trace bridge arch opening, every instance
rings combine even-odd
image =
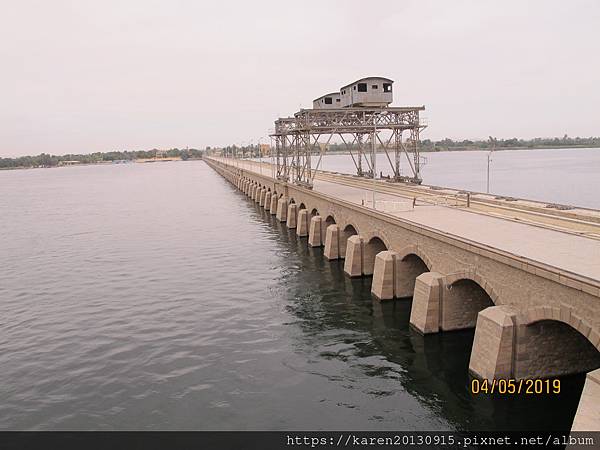
[[[319,213],[317,209],[315,208],[314,207],[311,211],[311,217],[319,216]]]
[[[364,243],[362,269],[363,275],[371,275],[373,274],[376,255],[382,251],[388,250],[386,245],[381,238],[375,236],[368,241]]]
[[[446,331],[463,329],[474,328],[476,324],[479,312],[494,305],[492,298],[484,288],[475,280],[468,278],[460,278],[447,285],[443,292],[441,305],[441,321],[440,325],[441,329]]]
[[[416,279],[422,274],[430,271],[431,269],[422,257],[414,253],[408,253],[396,259],[395,276],[395,285],[394,290],[396,298],[413,298]]]
[[[348,224],[340,231],[339,236],[339,258],[343,259],[346,257],[347,245],[348,240],[351,236],[359,234],[357,230],[352,224]]]
[[[515,364],[515,377],[522,378],[545,378],[570,374],[585,373],[600,368],[600,350],[579,330],[569,323],[554,319],[545,318],[528,324],[519,326],[517,333]]]
[[[306,209],[306,207],[304,203],[300,203],[299,207],[298,205],[298,210]]]

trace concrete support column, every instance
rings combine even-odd
[[[264,192],[263,189],[264,188],[258,188],[255,197],[255,203],[258,203],[259,205],[262,196]]]
[[[585,384],[580,399],[579,404],[572,427],[572,431],[600,431],[600,399],[600,369],[597,369],[587,374]]]
[[[344,267],[344,272],[351,277],[358,277],[363,275],[363,251],[364,243],[363,238],[358,235],[354,235],[347,239],[346,256]]]
[[[249,186],[249,181],[246,180],[243,187],[243,191],[247,196],[248,192]]]
[[[266,211],[270,211],[271,199],[272,195],[271,192],[266,192],[263,204],[264,208]]]
[[[514,370],[514,347],[516,336],[516,311],[508,306],[493,306],[485,309],[478,314],[472,350],[469,365],[469,370],[474,376],[484,379],[512,378]]]
[[[371,292],[374,296],[380,300],[388,300],[396,297],[396,279],[396,267],[398,256],[397,252],[389,251],[382,251],[377,254],[375,260]]]
[[[308,212],[305,208],[298,211],[297,221],[296,234],[300,237],[304,237],[308,236],[308,232],[309,218]]]
[[[275,215],[277,212],[278,201],[277,197],[275,193],[273,193],[271,197],[269,210],[272,215]]]
[[[297,224],[297,205],[294,203],[290,203],[287,208],[287,220],[286,224],[289,229],[293,229],[296,228]]]
[[[286,196],[282,196],[277,202],[276,218],[281,222],[285,222],[287,221],[288,199]]]
[[[263,188],[260,193],[259,199],[258,204],[259,202],[259,206],[264,207],[265,205],[265,201],[267,193],[267,192],[266,188]]]
[[[441,300],[443,285],[443,276],[436,272],[428,272],[422,274],[416,278],[410,317],[410,324],[420,332],[424,334],[439,332],[440,326],[441,304]]]
[[[334,260],[339,258],[339,239],[340,233],[339,226],[332,224],[327,227],[325,239],[325,243],[324,256],[329,260]]]
[[[257,190],[257,186],[252,184],[249,196],[252,200],[254,200],[256,191]]]
[[[319,247],[323,245],[322,238],[322,218],[319,216],[313,216],[310,221],[308,244],[312,247]]]

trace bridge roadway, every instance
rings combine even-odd
[[[576,372],[589,372],[573,429],[600,429],[600,300],[600,215],[598,211],[579,208],[549,210],[544,203],[510,199],[506,201],[482,194],[473,194],[467,207],[466,194],[453,190],[367,180],[350,176],[319,172],[312,190],[273,179],[271,165],[214,158],[206,162],[274,215],[293,229],[313,246],[325,245],[325,256],[330,259],[345,258],[344,269],[349,276],[373,276],[372,293],[381,300],[413,296],[410,324],[422,334],[476,327],[469,369],[473,375],[486,379],[551,377]],[[373,188],[376,192],[375,210],[371,201]]]

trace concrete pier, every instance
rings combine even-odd
[[[270,211],[271,201],[271,199],[272,195],[270,191],[268,191],[265,196],[263,204],[264,208],[266,211]]]
[[[358,235],[352,235],[347,241],[345,262],[344,263],[344,272],[351,277],[359,277],[364,275],[363,268],[363,251],[364,243],[363,238]]]
[[[514,356],[513,352],[517,313],[513,308],[505,306],[490,307],[479,313],[469,366],[469,371],[477,377],[490,380],[502,378],[506,379],[512,378],[514,373],[513,366]]]
[[[435,272],[427,272],[416,278],[410,318],[410,324],[423,334],[436,333],[440,331],[441,300],[443,285],[443,276]]]
[[[272,215],[276,215],[277,211],[278,201],[277,197],[275,193],[272,194],[270,201],[270,205],[269,210]]]
[[[581,396],[580,402],[573,422],[572,431],[600,431],[600,369],[597,369],[587,374],[585,384]]]
[[[296,229],[296,234],[300,237],[304,237],[308,236],[308,232],[309,218],[308,212],[305,208],[298,210]]]
[[[287,220],[286,224],[289,229],[294,229],[297,227],[298,209],[297,205],[295,203],[291,203],[288,205],[287,212]]]
[[[333,224],[327,227],[326,232],[325,243],[324,256],[329,260],[340,259],[339,246],[340,233],[338,225]]]
[[[277,200],[276,219],[277,219],[281,222],[287,222],[288,201],[288,197],[284,196]]]
[[[398,258],[398,254],[393,251],[382,251],[376,255],[373,276],[371,292],[377,298],[381,300],[386,300],[396,298],[396,266]]]
[[[323,245],[323,241],[321,236],[322,232],[322,225],[323,219],[319,216],[315,216],[310,219],[309,233],[309,237],[308,244],[312,247],[319,247]]]

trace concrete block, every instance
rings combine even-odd
[[[256,195],[255,202],[256,204],[257,202],[260,206],[261,198],[262,200],[264,193],[267,191],[263,188],[259,188]]]
[[[271,199],[272,195],[270,191],[266,193],[263,204],[264,208],[266,211],[270,211],[271,201]]]
[[[587,374],[585,384],[580,399],[579,404],[572,427],[571,431],[600,431],[600,369],[597,369]]]
[[[276,215],[277,211],[278,200],[276,194],[271,195],[270,204],[269,210],[272,215]]]
[[[309,220],[309,213],[305,208],[298,211],[296,229],[296,234],[300,237],[304,237],[308,236]]]
[[[288,200],[287,196],[283,196],[278,200],[277,204],[276,217],[280,222],[287,222]]]
[[[358,277],[363,275],[362,264],[363,255],[362,255],[364,243],[362,238],[358,235],[353,235],[347,240],[346,255],[344,266],[344,272],[351,277]]]
[[[379,300],[384,300],[393,299],[395,296],[395,275],[396,269],[395,267],[398,256],[397,252],[389,251],[382,251],[376,255],[371,289],[371,293]]]
[[[259,206],[264,207],[265,205],[265,201],[267,193],[267,191],[264,187],[260,192],[258,201],[259,205]]]
[[[319,247],[323,245],[321,233],[322,233],[322,218],[319,216],[315,216],[310,219],[309,230],[309,235],[308,244],[312,247]]]
[[[513,374],[513,351],[514,329],[516,321],[517,313],[514,309],[508,306],[493,306],[485,309],[478,314],[473,344],[469,366],[469,371],[476,377],[489,380],[503,378],[511,378]]]
[[[294,203],[290,203],[288,206],[287,211],[287,220],[286,224],[289,229],[295,229],[297,225],[297,207],[299,206]]]
[[[434,272],[427,272],[416,278],[410,318],[410,324],[421,333],[426,334],[439,332],[440,328],[440,316],[441,300],[443,284],[443,277],[440,273]]]
[[[338,225],[333,224],[328,226],[326,232],[325,243],[324,256],[329,260],[334,260],[339,258],[339,245],[340,231]]]

